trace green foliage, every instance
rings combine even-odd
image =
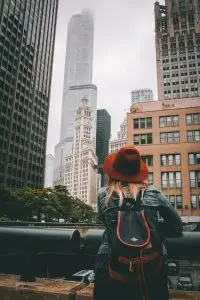
[[[92,208],[84,203],[84,202],[77,198],[74,198],[72,202],[72,215],[71,213],[72,222],[85,221],[91,221],[94,213]]]
[[[46,222],[55,220],[59,222],[61,218],[67,221],[73,221],[77,222],[82,221],[91,221],[94,215],[93,209],[77,198],[73,198],[69,193],[65,186],[55,186],[54,188],[34,189],[29,188],[15,189],[7,189],[1,186],[0,187],[0,218],[6,218],[12,220],[19,220],[30,221],[35,219],[39,222],[44,218]]]

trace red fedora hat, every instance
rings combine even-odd
[[[112,153],[106,157],[103,167],[104,172],[110,177],[117,180],[130,183],[137,183],[142,182],[148,178],[148,169],[146,165],[142,159],[141,158],[139,151],[133,146],[126,146],[124,147],[123,147],[117,152]]]

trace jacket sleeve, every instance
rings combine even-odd
[[[160,202],[159,209],[160,216],[163,218],[164,222],[163,227],[164,231],[164,235],[167,236],[171,237],[175,236],[179,236],[182,234],[183,228],[182,220],[181,219],[177,212],[170,202],[164,195],[163,193],[159,192],[159,198]]]
[[[101,189],[100,190],[97,197],[97,206],[98,216],[101,222],[105,225],[105,220],[103,212],[103,208],[104,198],[105,198],[104,196],[105,192],[103,188]]]

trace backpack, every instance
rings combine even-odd
[[[151,230],[151,225],[141,206],[141,199],[143,191],[140,190],[133,205],[130,206],[122,205],[118,212],[118,219],[116,231],[111,238],[111,246],[108,265],[109,274],[112,279],[120,281],[124,283],[131,283],[140,284],[141,290],[145,289],[146,279],[152,278],[163,268],[162,257],[162,244],[158,234]],[[125,198],[124,205],[134,199]],[[141,288],[143,284],[145,288]]]

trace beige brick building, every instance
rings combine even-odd
[[[136,145],[147,164],[149,168],[149,180],[153,182],[156,187],[160,188],[179,212],[181,216],[200,216],[200,97],[195,98],[190,98],[182,100],[174,100],[154,101],[137,104],[132,106],[128,115],[127,121],[128,139],[128,145]]]

